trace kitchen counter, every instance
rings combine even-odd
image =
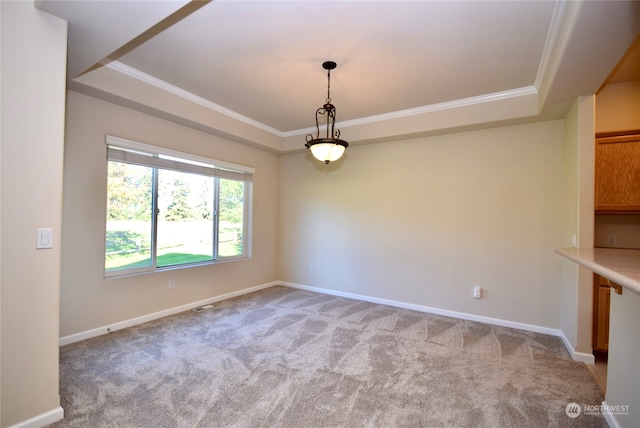
[[[559,248],[554,251],[559,254],[600,275],[626,288],[635,293],[640,294],[640,250],[630,249],[594,248]]]

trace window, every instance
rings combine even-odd
[[[105,275],[111,276],[150,271],[178,266],[193,265],[248,257],[251,192],[253,169],[159,148],[114,137],[107,136],[107,160],[108,164]]]

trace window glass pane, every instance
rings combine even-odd
[[[158,205],[159,213],[157,221],[157,255],[156,266],[159,267],[213,260],[213,204],[214,178],[200,175],[160,169],[158,173]]]
[[[204,262],[215,262],[217,258],[229,259],[246,257],[248,253],[245,242],[249,230],[247,226],[251,215],[248,211],[250,202],[245,199],[250,196],[253,169],[217,161],[210,162],[205,158],[174,152],[124,140],[118,140],[124,147],[109,144],[107,152],[108,178],[108,192],[105,261],[105,276],[151,271],[171,266]]]
[[[132,269],[151,266],[152,206],[152,182],[153,168],[127,164],[113,161],[108,161],[107,217],[106,234],[105,271],[109,271],[125,269]]]
[[[245,182],[226,179],[220,179],[219,188],[219,213],[218,252],[220,257],[242,256],[244,253],[243,245],[244,221],[244,206]]]

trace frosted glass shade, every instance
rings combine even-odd
[[[329,143],[317,143],[310,147],[312,154],[315,158],[326,163],[332,162],[341,158],[345,150],[345,146],[339,144]]]

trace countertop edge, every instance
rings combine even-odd
[[[632,262],[640,261],[640,251],[636,250],[601,249],[595,248],[559,248],[554,251],[560,255],[624,287],[637,294],[640,294],[640,281],[629,274],[640,277],[640,265],[639,263],[633,272],[625,268],[623,269],[611,260],[617,255],[621,265]],[[603,259],[603,261],[598,260],[598,258]]]

